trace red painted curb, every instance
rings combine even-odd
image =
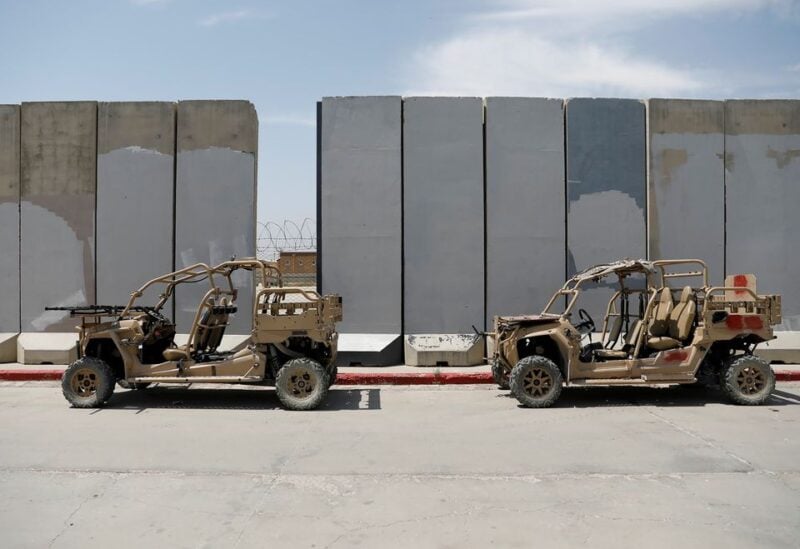
[[[56,380],[60,380],[64,370],[24,369],[26,370],[0,370],[0,380],[7,381],[35,381]]]
[[[336,385],[435,385],[486,384],[494,383],[491,372],[467,373],[453,372],[423,373],[358,373],[349,372],[337,374]]]
[[[800,381],[800,371],[794,370],[775,370],[776,380],[781,381]]]
[[[342,372],[337,375],[336,385],[451,385],[474,384],[490,384],[494,383],[491,373],[487,372],[472,373],[468,372],[408,373],[368,373]],[[64,370],[24,369],[4,370],[0,369],[0,381],[37,381],[60,380]],[[800,381],[800,370],[775,370],[777,381]]]

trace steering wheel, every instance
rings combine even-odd
[[[581,322],[575,325],[575,329],[580,333],[584,334],[592,332],[595,328],[595,324],[592,318],[586,310],[581,308],[578,312],[578,315],[581,321]]]

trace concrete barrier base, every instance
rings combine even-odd
[[[78,355],[77,350],[78,334],[70,332],[38,333],[29,332],[20,334],[17,339],[17,362],[30,365],[51,364],[69,364],[77,360]]]
[[[775,331],[776,339],[759,345],[756,350],[755,354],[771,362],[789,364],[793,364],[800,363],[800,332],[794,331],[784,331],[786,332]]]
[[[357,333],[355,334],[339,334],[337,359],[336,363],[340,366],[384,366],[400,364],[403,362],[403,346],[400,334],[371,334]]]
[[[18,333],[0,333],[0,363],[11,363],[17,361],[17,341]]]
[[[470,366],[484,363],[485,351],[485,341],[483,337],[477,337],[473,334],[419,334],[405,336],[405,364],[412,366]]]

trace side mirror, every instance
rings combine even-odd
[[[718,323],[726,320],[728,316],[728,312],[724,311],[715,311],[712,315],[712,323]]]

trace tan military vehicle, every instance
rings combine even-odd
[[[274,384],[281,403],[290,410],[312,410],[323,401],[336,376],[335,360],[337,348],[336,322],[342,319],[341,298],[337,295],[322,296],[308,289],[282,286],[280,272],[265,262],[257,259],[230,260],[214,267],[198,264],[153,279],[132,294],[127,305],[60,308],[81,319],[78,345],[80,358],[65,371],[62,380],[63,394],[73,406],[85,408],[102,406],[112,395],[115,382],[126,388],[142,389],[155,382],[188,384],[199,383]],[[258,275],[259,282],[253,304],[240,312],[253,315],[253,331],[244,344],[233,350],[223,351],[219,348],[231,315],[237,312],[237,290],[233,285],[232,274],[241,270]],[[162,311],[180,285],[206,283],[209,287],[200,301],[185,344],[175,345],[175,325]],[[162,287],[162,291],[155,306],[138,306],[137,302],[151,287]]]
[[[758,344],[774,338],[772,326],[781,322],[780,295],[757,295],[755,275],[735,275],[727,277],[724,286],[710,287],[706,264],[698,259],[652,261],[628,260],[592,267],[572,277],[552,297],[542,313],[537,315],[495,317],[494,331],[489,334],[494,339],[493,370],[495,381],[503,388],[508,388],[523,405],[530,407],[550,407],[559,397],[563,386],[651,385],[658,384],[718,384],[734,403],[752,405],[764,403],[774,388],[776,378],[768,363],[752,353]],[[578,309],[577,320],[571,315],[580,297],[589,287],[598,287],[612,295],[606,308],[598,341],[592,341],[596,323],[585,309]]]

